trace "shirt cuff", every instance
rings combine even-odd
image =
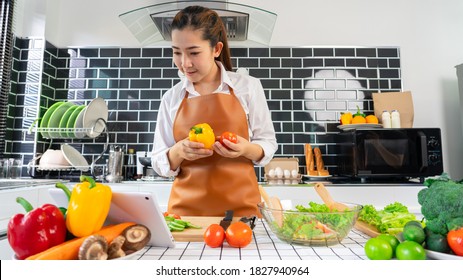
[[[260,145],[262,148],[264,153],[264,157],[259,161],[253,161],[254,164],[260,166],[264,166],[268,164],[272,159],[276,150],[276,148],[271,144],[267,142],[261,141],[255,141],[252,143]]]
[[[168,149],[164,152],[160,153],[156,156],[152,156],[152,166],[155,172],[159,175],[163,177],[173,177],[177,176],[180,170],[179,166],[176,170],[171,170],[170,165],[170,163],[167,156]]]

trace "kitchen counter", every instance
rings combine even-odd
[[[340,244],[331,246],[313,247],[285,243],[276,237],[263,220],[258,220],[254,229],[253,241],[243,249],[230,247],[225,241],[222,248],[212,248],[208,246],[203,242],[177,242],[175,248],[146,247],[145,249],[138,253],[135,259],[144,260],[367,260],[364,250],[364,246],[369,237],[361,232],[353,229],[345,239]]]
[[[255,229],[254,240],[247,248],[237,249],[226,246],[222,249],[206,247],[203,242],[178,242],[176,248],[147,248],[139,257],[139,259],[256,259],[293,259],[364,259],[363,246],[369,237],[354,229],[344,241],[339,245],[327,247],[307,247],[296,245],[289,245],[279,240],[270,230],[264,222],[260,221]],[[425,187],[419,184],[363,184],[359,185],[333,184],[325,184],[327,188],[335,200],[360,204],[370,204],[380,208],[395,201],[399,201],[408,207],[411,212],[420,213],[420,206],[417,201],[417,193]],[[0,248],[0,259],[10,259],[13,254],[6,238],[6,224],[13,214],[23,212],[21,206],[15,202],[17,196],[25,197],[34,207],[46,203],[54,203],[48,192],[48,188],[54,188],[54,182],[50,185],[45,185],[30,187],[8,189],[0,191]],[[161,209],[166,210],[172,182],[146,182],[135,181],[116,184],[109,184],[114,191],[137,192],[151,192],[155,194]],[[311,184],[302,184],[300,185],[263,185],[270,196],[278,196],[282,201],[294,199],[318,202],[322,202]],[[69,182],[65,184],[72,187],[74,183]]]
[[[34,187],[39,186],[52,185],[56,183],[57,182],[63,182],[63,180],[53,179],[40,179],[24,178],[20,178],[18,179],[0,179],[0,190],[4,190],[20,188]]]
[[[364,250],[364,246],[369,237],[355,229],[351,230],[348,236],[338,245],[318,247],[312,247],[286,243],[278,239],[263,220],[259,219],[254,229],[253,240],[249,245],[244,248],[236,248],[230,247],[225,241],[222,248],[212,248],[208,246],[203,242],[176,242],[175,248],[154,247],[148,246],[136,254],[133,259],[142,260],[367,260]],[[9,245],[7,240],[0,240],[0,259],[11,259],[13,252]]]

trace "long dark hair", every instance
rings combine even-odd
[[[182,30],[187,27],[193,28],[195,30],[200,29],[203,33],[203,39],[209,41],[211,47],[215,47],[218,42],[223,42],[223,47],[219,56],[215,59],[221,62],[227,71],[232,71],[232,64],[225,27],[222,20],[216,12],[205,7],[199,6],[189,6],[178,12],[174,18],[171,26],[172,30]]]

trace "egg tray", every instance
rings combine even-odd
[[[298,158],[278,157],[272,159],[264,168],[265,173],[264,180],[270,184],[283,184],[287,185],[292,184],[299,184],[302,180],[302,176],[299,172],[299,168]],[[297,177],[291,176],[284,176],[284,173],[280,178],[275,174],[273,177],[269,176],[269,172],[271,169],[275,169],[279,166],[283,171],[286,170],[290,171],[294,170],[298,171]],[[293,181],[298,181],[296,182]]]
[[[299,174],[295,177],[291,176],[288,178],[285,177],[279,178],[276,176],[270,177],[270,176],[266,174],[264,177],[264,179],[267,184],[282,185],[296,185],[302,182],[302,176],[303,175]]]

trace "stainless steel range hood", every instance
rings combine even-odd
[[[159,45],[171,41],[171,34],[170,26],[174,16],[180,10],[191,5],[198,5],[210,8],[217,12],[224,22],[227,30],[227,36],[232,46],[236,42],[240,42],[242,46],[252,42],[262,45],[269,45],[277,15],[268,11],[245,5],[223,1],[173,1],[149,6],[138,9],[119,15],[119,17],[141,44],[142,46]]]

